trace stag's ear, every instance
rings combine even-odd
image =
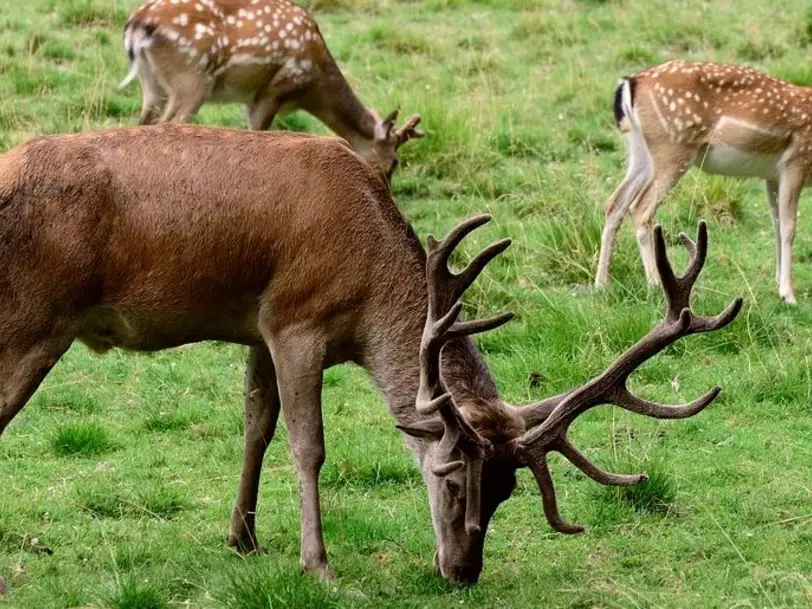
[[[431,418],[411,426],[403,426],[397,425],[396,428],[402,432],[410,436],[421,439],[438,441],[442,438],[444,431],[444,426],[440,418]]]

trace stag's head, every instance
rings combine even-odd
[[[479,216],[459,224],[441,243],[429,236],[427,266],[428,314],[420,349],[420,383],[415,409],[423,418],[417,424],[399,429],[425,442],[421,457],[422,473],[428,487],[433,522],[437,540],[435,566],[447,580],[477,582],[482,566],[485,533],[495,510],[513,493],[518,468],[529,467],[538,485],[545,517],[554,530],[566,534],[583,532],[584,527],[566,522],[558,512],[555,490],[546,459],[548,452],[557,451],[594,481],[608,485],[635,485],[648,479],[645,474],[626,475],[603,472],[572,444],[566,435],[571,424],[582,413],[600,404],[611,404],[646,416],[663,419],[692,417],[711,403],[721,389],[717,387],[689,404],[670,406],[649,401],[633,395],[625,385],[630,374],[641,364],[683,336],[720,329],[732,321],[741,309],[742,298],[735,299],[725,311],[714,317],[696,316],[690,309],[691,293],[707,254],[707,227],[700,221],[696,243],[684,235],[679,235],[692,257],[684,275],[676,276],[668,259],[661,228],[655,230],[657,267],[665,294],[666,317],[603,372],[589,382],[541,402],[517,408],[502,403],[496,396],[475,388],[469,392],[450,392],[440,361],[453,361],[454,357],[442,357],[443,351],[463,348],[467,336],[498,327],[513,318],[509,313],[483,320],[460,321],[460,297],[492,259],[509,247],[509,240],[497,242],[485,249],[459,274],[451,273],[447,263],[454,249],[466,235],[489,220],[489,216]]]
[[[398,150],[401,146],[412,139],[422,138],[424,134],[416,128],[422,119],[419,115],[413,115],[409,117],[402,127],[398,128],[395,123],[398,116],[398,110],[394,110],[385,119],[379,119],[376,115],[376,122],[372,141],[366,144],[366,149],[358,151],[385,179],[388,184],[399,164]]]

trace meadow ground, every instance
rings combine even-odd
[[[678,231],[692,232],[700,216],[710,221],[711,253],[696,296],[699,310],[715,312],[737,293],[746,296],[744,310],[730,328],[710,336],[690,338],[643,367],[634,378],[635,390],[653,398],[683,401],[720,382],[725,389],[717,403],[693,420],[661,424],[606,407],[584,416],[574,429],[575,438],[597,461],[614,470],[653,472],[652,482],[626,494],[598,487],[560,459],[552,464],[564,514],[591,526],[587,535],[566,538],[549,530],[530,474],[522,472],[517,493],[499,511],[488,534],[483,579],[472,589],[447,585],[431,571],[433,540],[424,485],[384,406],[362,371],[350,366],[329,370],[324,393],[328,457],[322,476],[325,535],[338,582],[327,586],[299,574],[296,482],[282,428],[266,457],[257,529],[266,554],[244,559],[226,549],[225,538],[240,465],[243,348],[212,343],[151,355],[112,353],[100,358],[75,345],[0,441],[0,576],[12,587],[0,606],[31,608],[89,606],[150,609],[170,607],[777,607],[812,606],[812,414],[810,410],[812,338],[812,222],[803,199],[795,261],[796,308],[779,304],[774,283],[773,235],[760,183],[712,178],[691,172],[658,215],[673,244]],[[363,100],[382,111],[421,112],[428,137],[408,147],[394,185],[396,199],[421,236],[442,233],[463,217],[489,209],[496,221],[464,247],[469,254],[493,238],[510,235],[515,245],[490,267],[465,300],[472,315],[513,309],[519,320],[478,340],[507,400],[521,402],[561,390],[598,372],[660,316],[661,298],[646,288],[632,231],[624,226],[613,267],[613,286],[603,294],[574,288],[590,284],[596,261],[603,203],[623,174],[623,144],[612,122],[611,101],[617,76],[675,56],[743,62],[800,84],[812,84],[812,14],[802,0],[649,2],[549,0],[313,0],[312,6],[329,45]],[[137,83],[121,93],[114,88],[127,69],[119,32],[135,0],[5,0],[0,6],[0,150],[31,136],[134,123],[141,99]],[[206,106],[199,121],[242,128],[241,108]],[[294,114],[280,122],[288,128],[326,132],[314,119]]]

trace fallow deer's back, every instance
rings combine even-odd
[[[809,90],[772,77],[749,67],[731,64],[675,60],[643,70],[633,76],[635,82],[635,105],[644,114],[643,122],[651,130],[669,132],[676,143],[693,143],[704,145],[719,143],[735,147],[741,146],[761,150],[767,155],[777,154],[785,148],[792,133],[812,126],[812,97]]]
[[[145,34],[155,40],[155,52],[178,53],[193,70],[219,80],[213,91],[214,97],[229,100],[245,101],[246,88],[255,88],[264,79],[257,77],[262,73],[266,74],[265,81],[284,67],[286,77],[302,87],[316,74],[326,56],[326,47],[316,24],[306,10],[285,0],[150,0],[134,12],[125,29],[125,45],[132,53],[134,37]]]

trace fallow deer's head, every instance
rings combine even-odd
[[[375,124],[373,140],[368,150],[361,151],[362,156],[383,176],[387,183],[391,182],[392,177],[399,164],[398,150],[402,145],[411,140],[425,136],[417,127],[421,120],[420,115],[411,115],[401,128],[397,128],[395,124],[399,111],[394,109],[385,119],[377,119]]]

